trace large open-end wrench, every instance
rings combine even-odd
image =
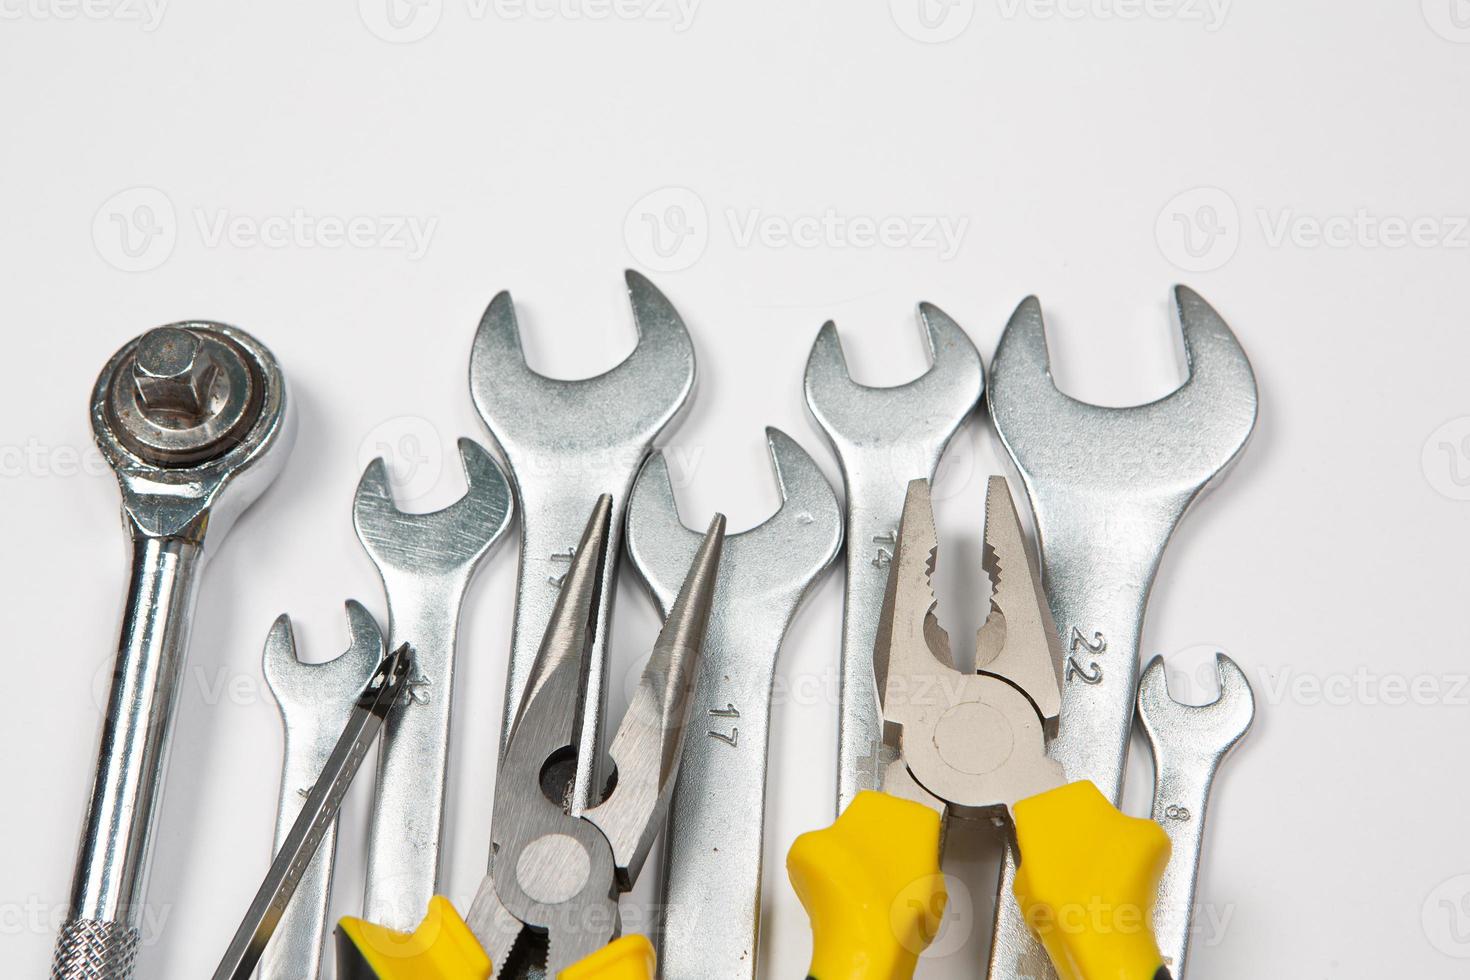
[[[284,728],[284,759],[273,850],[280,850],[348,721],[359,695],[385,656],[384,638],[372,615],[354,599],[345,602],[350,644],[344,654],[322,663],[300,662],[291,621],[284,613],[272,624],[263,652],[263,675],[280,710]],[[300,875],[296,891],[260,961],[258,980],[313,980],[319,974],[326,928],[335,854],[336,820],[324,835],[315,854]]]
[[[756,972],[769,718],[775,664],[784,636],[801,602],[842,546],[842,511],[835,494],[812,459],[785,433],[768,427],[766,436],[782,500],[777,512],[757,527],[726,537],[693,711],[667,825],[658,967],[661,978],[753,978]],[[628,546],[631,559],[663,615],[667,614],[703,537],[680,520],[665,458],[656,452],[641,471],[628,506]]]
[[[692,342],[675,308],[646,278],[630,270],[625,274],[638,340],[633,352],[617,366],[596,377],[577,380],[551,379],[531,370],[524,359],[512,296],[506,291],[493,298],[479,325],[470,360],[470,385],[475,405],[507,461],[521,517],[522,536],[502,735],[502,749],[571,557],[593,503],[605,492],[613,496],[612,530],[589,661],[587,701],[582,720],[572,802],[578,813],[597,798],[603,789],[601,738],[606,704],[606,646],[627,498],[635,477],[656,436],[678,414],[694,387],[695,363]]]
[[[917,312],[931,352],[932,367],[908,384],[879,388],[856,384],[849,374],[836,326],[830,321],[820,329],[807,362],[804,387],[807,405],[838,455],[845,486],[847,559],[840,679],[838,810],[844,809],[858,791],[876,788],[878,774],[891,760],[882,758],[881,718],[873,671],[874,640],[906,488],[912,479],[932,480],[945,447],[976,405],[984,389],[984,368],[976,348],[959,325],[935,306],[921,302]]]
[[[407,695],[396,704],[386,719],[379,756],[368,852],[364,913],[370,920],[393,929],[412,930],[424,914],[437,886],[447,769],[454,657],[458,622],[463,597],[475,570],[510,523],[513,505],[509,483],[489,453],[473,441],[463,437],[457,442],[467,482],[466,494],[446,508],[430,514],[406,514],[395,506],[383,458],[374,459],[364,471],[354,501],[354,521],[359,539],[379,570],[388,599],[390,647],[409,643],[415,654]]]
[[[128,980],[135,966],[155,818],[161,801],[172,725],[201,568],[239,516],[281,472],[294,435],[283,376],[271,352],[243,331],[217,323],[189,322],[154,329],[119,349],[102,371],[92,393],[91,418],[97,445],[120,481],[123,517],[131,542],[130,578],[96,767],[82,831],[67,916],[60,930],[52,971],[55,980]]]
[[[1162,877],[1153,914],[1154,934],[1174,980],[1184,980],[1186,970],[1208,802],[1212,784],[1225,757],[1244,738],[1254,720],[1255,702],[1249,682],[1235,662],[1221,652],[1216,656],[1220,696],[1208,705],[1186,705],[1175,701],[1169,692],[1164,660],[1155,656],[1141,676],[1137,698],[1138,717],[1152,749],[1155,766],[1155,787],[1152,818],[1164,828],[1172,843],[1171,856]]]
[[[1040,303],[1032,296],[1021,303],[1003,332],[991,370],[988,399],[992,420],[1025,485],[1036,523],[1045,589],[1062,642],[1064,687],[1059,731],[1049,750],[1071,780],[1090,779],[1116,805],[1120,799],[1139,671],[1138,651],[1148,593],[1170,536],[1189,505],[1225,472],[1249,439],[1257,416],[1257,389],[1249,361],[1222,317],[1192,290],[1179,285],[1174,292],[1190,376],[1178,390],[1152,403],[1124,408],[1106,408],[1077,401],[1057,390],[1051,375]],[[1002,872],[989,974],[992,980],[1054,977],[1051,963],[1026,927],[1013,893],[1014,863],[1008,859]]]

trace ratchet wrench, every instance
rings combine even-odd
[[[1224,320],[1196,292],[1178,285],[1175,296],[1189,374],[1182,387],[1154,403],[1126,408],[1107,408],[1080,402],[1058,391],[1051,376],[1041,306],[1034,296],[1022,301],[1004,331],[992,366],[988,396],[991,418],[1026,487],[1036,524],[1045,590],[1062,642],[1063,695],[1059,731],[1049,750],[1071,780],[1090,779],[1115,806],[1120,799],[1139,670],[1138,651],[1147,598],[1165,546],[1188,506],[1226,471],[1248,441],[1257,416],[1257,389],[1249,361]],[[1014,895],[1015,862],[1008,856],[1002,872],[989,974],[992,980],[1054,977],[1052,965],[1024,922]]]
[[[923,375],[900,386],[876,388],[859,384],[850,377],[836,325],[830,321],[820,329],[807,362],[804,384],[807,407],[827,436],[838,457],[845,486],[847,548],[840,681],[838,810],[844,810],[858,791],[877,788],[890,758],[885,757],[879,697],[873,675],[872,652],[906,487],[913,478],[932,481],[944,449],[978,403],[984,388],[984,370],[979,353],[961,327],[933,304],[920,303],[918,313],[933,363]]]
[[[185,322],[157,328],[128,343],[104,366],[91,395],[91,419],[97,445],[119,480],[124,521],[131,543],[130,578],[92,787],[83,824],[67,914],[60,931],[52,969],[53,980],[128,980],[135,966],[155,821],[163,790],[174,711],[187,650],[200,570],[239,516],[271,484],[284,465],[294,434],[283,375],[272,353],[244,331],[214,322]]]
[[[1169,692],[1164,660],[1155,656],[1141,676],[1137,698],[1138,717],[1149,742],[1155,761],[1155,787],[1152,818],[1163,827],[1172,844],[1172,853],[1160,883],[1153,919],[1155,935],[1174,980],[1184,980],[1186,970],[1208,802],[1214,779],[1223,760],[1246,735],[1255,716],[1254,696],[1248,680],[1235,662],[1222,653],[1216,654],[1220,696],[1208,705],[1188,705],[1175,701]]]
[[[603,493],[612,494],[611,539],[602,574],[602,588],[590,653],[586,707],[581,718],[572,805],[574,814],[595,803],[603,788],[601,733],[605,730],[607,640],[627,498],[634,479],[656,436],[676,417],[692,391],[696,372],[693,346],[678,312],[644,276],[630,270],[625,275],[638,341],[632,353],[618,365],[595,377],[576,380],[552,379],[532,371],[524,359],[514,304],[508,291],[495,296],[482,317],[472,348],[469,377],[474,403],[508,465],[521,521],[521,546],[501,742],[502,753],[539,647],[589,510]]]
[[[756,975],[764,811],[770,708],[775,665],[786,632],[805,596],[841,550],[842,512],[836,496],[812,459],[786,433],[767,427],[766,437],[781,496],[781,507],[759,526],[727,537],[692,715],[666,832],[659,975],[668,978],[716,977],[725,980]],[[631,559],[664,616],[672,607],[685,572],[700,547],[702,535],[681,522],[663,453],[651,455],[634,487],[628,514],[628,548]]]

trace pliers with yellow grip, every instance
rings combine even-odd
[[[677,771],[712,604],[724,532],[724,517],[716,515],[682,585],[609,750],[616,771],[603,801],[581,813],[572,811],[570,786],[576,760],[590,649],[610,535],[611,497],[599,498],[564,581],[501,757],[492,815],[490,867],[465,918],[443,897],[433,899],[425,919],[412,934],[398,933],[354,918],[343,919],[337,928],[338,980],[483,980],[524,976],[540,970],[561,980],[653,980],[654,955],[647,938],[621,937],[618,897],[631,888],[664,821]]]
[[[989,820],[1007,828],[1019,865],[1014,887],[1027,921],[1040,938],[1062,980],[1169,980],[1150,926],[1151,906],[1170,849],[1159,825],[1119,813],[1090,781],[1070,782],[1045,752],[1061,711],[1060,643],[1005,480],[995,476],[988,487],[983,563],[992,583],[991,611],[978,633],[974,673],[955,668],[947,635],[938,623],[931,579],[938,551],[928,482],[916,479],[908,487],[875,644],[874,664],[884,723],[879,792],[861,792],[831,827],[799,836],[787,857],[790,878],[813,923],[814,953],[808,976],[814,980],[907,980],[936,931],[946,898],[940,863],[947,822],[956,819]]]

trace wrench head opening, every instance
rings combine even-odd
[[[362,474],[353,502],[354,524],[360,541],[380,570],[400,570],[407,574],[446,573],[472,567],[485,556],[509,524],[514,507],[508,480],[488,452],[470,439],[459,438],[458,446],[467,484],[466,494],[447,507],[433,513],[413,514],[401,511],[394,501],[385,460],[381,456],[370,463]]]
[[[863,386],[851,378],[835,322],[829,321],[819,330],[806,365],[804,389],[809,412],[838,447],[867,444],[920,443],[936,464],[951,436],[978,403],[984,388],[984,368],[979,354],[963,328],[936,306],[922,302],[918,308],[918,319],[930,352],[930,367],[918,377],[901,385],[882,387]]]
[[[793,609],[840,550],[843,532],[843,513],[835,494],[812,458],[796,442],[778,428],[766,428],[766,440],[781,498],[779,509],[759,525],[725,537],[719,601],[761,604],[783,601]],[[644,463],[629,499],[626,535],[630,557],[663,614],[671,607],[685,575],[706,534],[688,528],[680,518],[666,459],[657,451]]]
[[[1216,665],[1219,682],[1219,695],[1215,701],[1204,705],[1190,705],[1177,702],[1169,692],[1165,660],[1158,655],[1152,659],[1140,678],[1137,696],[1137,711],[1140,722],[1151,743],[1186,739],[1208,754],[1223,755],[1241,741],[1250,729],[1255,713],[1255,702],[1252,687],[1240,667],[1227,655],[1217,652]]]
[[[1042,487],[1057,487],[1095,498],[1168,497],[1180,511],[1228,468],[1249,439],[1257,416],[1257,386],[1248,358],[1223,318],[1193,290],[1177,285],[1175,295],[1189,378],[1177,390],[1149,404],[1118,408],[1101,407],[1071,398],[1056,387],[1051,372],[1041,305],[1034,295],[1022,301],[1004,330],[990,372],[989,409],[997,431],[1024,478],[1035,507]]]
[[[348,646],[345,652],[330,660],[318,663],[307,663],[300,660],[292,623],[288,614],[282,614],[272,624],[264,646],[262,664],[264,677],[283,714],[299,707],[305,710],[346,710],[386,654],[385,639],[373,616],[357,600],[349,599],[344,603],[348,628]]]
[[[527,454],[553,454],[559,457],[631,444],[645,445],[678,414],[692,391],[696,374],[693,344],[679,314],[665,296],[643,275],[628,269],[625,275],[638,341],[632,352],[619,364],[595,377],[571,380],[550,378],[533,371],[525,361],[513,300],[508,290],[495,295],[482,317],[471,351],[469,378],[475,407],[514,467]]]

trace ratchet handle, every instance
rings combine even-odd
[[[72,918],[62,924],[55,952],[51,976],[53,980],[123,980],[132,976],[140,937],[137,930],[122,922]]]
[[[1115,808],[1089,780],[1071,783],[1015,803],[1012,808],[1020,862],[1013,885],[1028,926],[1038,936],[1057,970],[1059,980],[1168,980],[1169,976],[1151,928],[1152,907],[1170,851],[1169,838],[1156,822],[1127,816]]]
[[[412,933],[402,933],[352,917],[343,918],[336,929],[337,980],[490,980],[493,972],[491,959],[450,901],[437,895],[430,901],[426,917]],[[557,980],[654,980],[655,960],[652,944],[642,935],[629,935],[618,939],[560,973]]]
[[[906,980],[913,975],[918,957],[934,938],[948,897],[940,867],[942,817],[931,807],[876,791],[861,791],[831,826],[799,836],[788,853],[787,868],[791,882],[810,919],[813,933],[813,953],[808,975],[811,980]]]

